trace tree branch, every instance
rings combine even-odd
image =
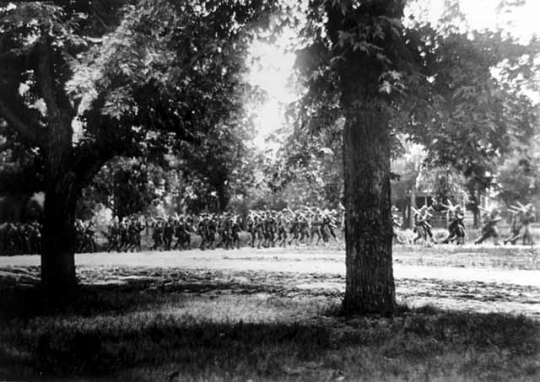
[[[37,44],[37,50],[39,61],[37,68],[37,81],[43,98],[47,106],[47,114],[51,114],[55,118],[66,118],[73,119],[76,113],[72,106],[64,88],[60,87],[55,84],[55,74],[53,70],[53,64],[51,54],[52,50],[50,37],[45,33]]]

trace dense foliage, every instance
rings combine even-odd
[[[243,73],[245,69],[244,56],[250,40],[249,30],[265,23],[273,4],[262,1],[188,1],[144,0],[139,2],[65,2],[57,3],[25,2],[17,5],[7,4],[0,9],[0,27],[2,31],[0,50],[0,115],[2,126],[3,143],[10,145],[10,160],[17,161],[18,151],[22,152],[15,168],[27,163],[43,182],[31,182],[45,192],[42,277],[52,299],[59,299],[76,285],[73,251],[76,206],[85,185],[89,184],[105,163],[118,156],[143,157],[150,161],[157,160],[176,148],[189,163],[198,162],[197,167],[206,169],[197,175],[219,198],[218,209],[228,202],[228,181],[242,152],[241,137],[236,135],[233,127],[244,121],[242,97],[246,89]]]
[[[464,15],[460,12],[459,1],[450,1],[436,25],[428,23],[420,17],[408,19],[402,37],[405,45],[401,57],[392,59],[385,56],[367,40],[356,41],[353,50],[370,51],[393,68],[386,71],[379,79],[379,91],[391,97],[391,102],[383,107],[392,116],[390,124],[393,133],[425,147],[427,155],[423,164],[426,171],[436,172],[438,168],[450,166],[466,179],[464,185],[469,195],[470,205],[476,212],[480,197],[497,184],[497,168],[508,158],[521,155],[515,148],[527,146],[535,133],[538,122],[537,105],[528,96],[536,81],[539,46],[537,40],[521,41],[499,29],[480,31],[471,30]],[[328,41],[328,34],[322,30],[324,15],[318,7],[312,7],[303,34],[305,40],[297,59],[298,76],[306,88],[300,101],[291,106],[295,130],[285,142],[284,155],[276,166],[282,168],[300,156],[303,160],[295,163],[309,167],[309,155],[302,148],[316,146],[319,151],[327,147],[326,135],[319,134],[322,130],[340,133],[344,125],[338,121],[345,115],[338,103],[341,92],[336,74],[332,69],[342,58],[335,56]],[[392,147],[398,169],[404,149],[396,138]],[[509,12],[518,5],[500,1],[499,12]],[[345,45],[356,38],[349,33],[340,32],[340,37]],[[376,26],[361,33],[382,33]],[[293,179],[295,171],[286,175],[282,179]],[[396,34],[401,23],[395,19]],[[350,2],[340,2],[345,9]],[[409,176],[398,171],[397,176]]]

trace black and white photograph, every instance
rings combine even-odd
[[[0,381],[270,382],[275,381],[540,381],[540,0],[0,0]]]

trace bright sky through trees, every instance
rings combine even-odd
[[[276,44],[260,43],[255,43],[252,47],[251,54],[255,64],[251,71],[249,80],[253,85],[257,85],[267,93],[267,101],[260,107],[255,112],[258,117],[256,123],[257,135],[254,141],[255,145],[261,149],[265,147],[265,139],[269,133],[280,127],[284,120],[284,105],[294,100],[296,96],[290,85],[291,78],[295,57],[294,52],[287,52],[285,47],[286,41],[289,37],[281,37]]]
[[[284,123],[283,106],[296,98],[294,91],[294,86],[290,86],[291,76],[295,58],[294,52],[286,52],[285,46],[293,39],[295,34],[291,33],[287,36],[279,38],[276,44],[260,43],[255,43],[252,48],[252,56],[255,60],[249,79],[252,84],[260,86],[268,94],[268,100],[260,107],[253,111],[258,117],[256,122],[257,134],[254,142],[256,146],[263,150],[268,147],[265,143],[265,138]],[[461,11],[467,16],[470,27],[478,30],[489,29],[499,26],[512,35],[517,36],[525,43],[535,34],[540,37],[540,23],[537,19],[540,15],[540,0],[525,0],[524,6],[515,8],[511,13],[498,14],[496,7],[498,1],[492,0],[461,0]],[[436,23],[444,8],[444,0],[415,1],[409,9],[409,13],[416,15],[421,9],[428,12],[427,17],[430,22]]]

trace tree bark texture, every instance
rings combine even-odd
[[[362,3],[356,8],[344,8],[327,4],[329,35],[334,44],[335,54],[340,56],[335,68],[339,76],[341,96],[340,103],[346,118],[343,141],[345,206],[346,210],[345,226],[346,254],[346,286],[343,309],[348,314],[372,314],[391,315],[395,308],[395,287],[392,264],[392,226],[390,188],[390,116],[384,110],[390,98],[379,91],[379,81],[382,74],[388,69],[387,64],[372,52],[355,49],[350,45],[357,42],[375,45],[383,52],[392,54],[392,45],[399,42],[395,34],[386,28],[384,38],[368,35],[374,25],[383,25],[385,18],[399,18],[403,11],[403,2],[395,0],[369,0]],[[356,36],[350,44],[343,40],[344,32]],[[358,35],[357,30],[366,31],[364,38]]]
[[[46,179],[42,242],[41,267],[42,284],[44,288],[47,308],[54,308],[69,304],[77,285],[74,256],[75,248],[75,235],[74,226],[77,200],[79,196],[78,177],[75,171],[76,164],[72,141],[73,133],[71,125],[75,112],[63,87],[56,79],[54,67],[59,58],[55,56],[51,37],[43,34],[37,47],[39,62],[37,66],[37,84],[47,107],[47,132],[41,148],[46,168]]]
[[[41,263],[41,274],[47,306],[54,307],[68,304],[76,289],[77,283],[75,267],[75,233],[74,228],[76,205],[79,193],[75,174],[71,171],[67,165],[63,165],[56,171],[51,172],[45,195]]]
[[[390,186],[390,151],[388,128],[385,124],[385,120],[380,118],[373,109],[360,112],[350,111],[347,116],[344,134],[344,176],[346,219],[346,287],[343,307],[346,312],[361,313],[392,314],[395,304],[395,288],[392,264],[392,232]]]

